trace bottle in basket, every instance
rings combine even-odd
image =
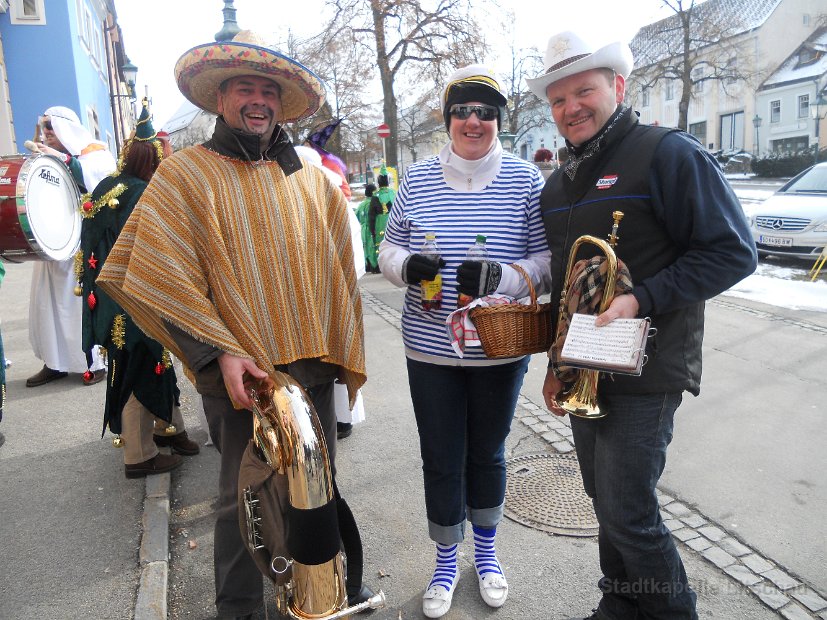
[[[466,260],[475,261],[484,261],[488,260],[489,256],[486,246],[486,235],[477,234],[475,243],[467,249]],[[467,305],[473,301],[474,297],[460,292],[458,292],[457,303],[457,308],[461,308]]]
[[[423,309],[427,311],[440,310],[442,303],[442,278],[439,272],[433,280],[424,280],[420,282],[421,290],[421,301]],[[426,233],[426,239],[419,253],[429,258],[438,264],[440,257],[440,251],[436,241],[436,237],[435,233]]]

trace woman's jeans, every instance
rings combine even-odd
[[[667,446],[672,440],[674,414],[682,399],[681,392],[637,395],[606,395],[598,399],[599,408],[607,412],[606,417],[593,420],[571,417],[571,426],[586,493],[592,498],[599,525],[599,553],[603,576],[598,585],[604,594],[599,606],[600,616],[616,620],[661,618],[673,620],[698,618],[695,610],[696,594],[689,587],[685,570],[671,535],[660,516],[655,488],[665,466]]]
[[[474,367],[443,366],[407,359],[410,390],[420,438],[420,448],[423,466],[426,507],[431,540],[448,545],[463,541],[466,516],[474,525],[493,529],[502,519],[506,477],[504,446],[529,360],[526,356],[515,362],[496,366]]]

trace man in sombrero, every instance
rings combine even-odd
[[[249,31],[241,31],[232,42],[203,44],[183,54],[174,70],[181,93],[197,106],[218,115],[213,136],[204,144],[183,149],[160,165],[112,250],[98,282],[150,336],[169,348],[193,373],[209,424],[210,436],[221,454],[215,546],[216,605],[219,617],[250,617],[263,605],[262,575],[246,550],[239,531],[237,490],[240,462],[252,434],[251,398],[245,393],[244,380],[266,378],[276,369],[287,372],[308,390],[320,419],[335,474],[336,422],[332,399],[334,380],[346,383],[351,401],[366,379],[362,312],[354,264],[346,199],[316,166],[303,165],[281,124],[314,115],[324,100],[324,86],[318,77],[301,64],[260,44]],[[355,580],[357,555],[348,553],[348,598],[352,604],[371,594],[361,584],[361,565]]]

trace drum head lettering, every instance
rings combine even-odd
[[[82,219],[79,210],[79,198],[77,189],[70,172],[61,162],[50,156],[42,155],[27,161],[25,175],[21,170],[21,177],[18,181],[18,191],[20,183],[24,185],[24,192],[18,192],[18,209],[22,227],[28,234],[30,243],[43,258],[60,261],[72,258],[79,246]]]

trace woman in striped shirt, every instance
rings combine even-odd
[[[436,544],[436,569],[423,597],[423,614],[436,619],[448,612],[458,579],[457,546],[464,538],[465,520],[470,520],[474,531],[475,560],[481,596],[491,607],[501,607],[509,590],[494,548],[496,528],[502,517],[505,489],[504,446],[529,357],[489,360],[480,348],[467,348],[461,358],[454,352],[447,334],[446,319],[456,305],[458,291],[475,298],[496,293],[518,298],[528,296],[528,285],[509,264],[517,263],[528,273],[538,295],[550,290],[549,254],[539,210],[539,196],[544,182],[536,166],[503,151],[497,136],[507,100],[492,72],[482,65],[470,65],[453,73],[442,93],[443,115],[451,139],[439,155],[409,166],[394,204],[379,253],[380,270],[391,283],[407,287],[403,317],[403,332],[411,395],[419,432],[429,533]],[[444,289],[441,308],[426,310],[422,303],[420,282],[433,279],[440,272]],[[469,261],[464,257],[478,234],[487,236],[488,261]],[[420,253],[426,233],[436,233],[442,259],[438,262]]]

